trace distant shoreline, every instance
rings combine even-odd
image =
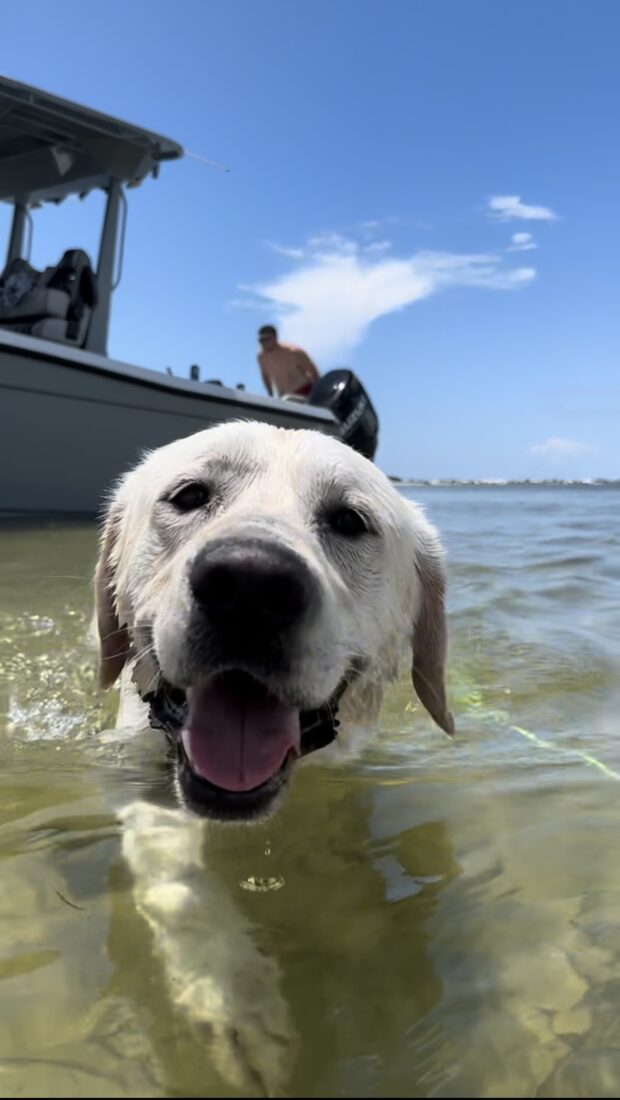
[[[542,488],[547,487],[578,488],[620,488],[620,479],[593,478],[589,479],[524,479],[520,480],[498,479],[473,479],[469,480],[449,479],[428,479],[402,478],[395,475],[388,475],[390,480],[400,487],[448,488],[463,487],[497,488],[516,487],[523,487]]]

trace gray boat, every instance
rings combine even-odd
[[[110,314],[127,213],[126,189],[138,186],[148,177],[158,179],[162,163],[183,157],[183,148],[174,141],[17,82],[0,77],[0,199],[14,206],[5,267],[0,280],[0,514],[96,514],[110,483],[144,451],[222,421],[241,418],[258,420],[288,428],[309,428],[340,437],[373,458],[379,425],[366,392],[351,371],[333,371],[321,379],[308,403],[270,398],[221,385],[184,379],[107,357]],[[44,203],[59,203],[71,195],[83,198],[100,188],[107,196],[95,271],[87,254],[80,248],[68,248],[56,265],[37,272],[28,262],[25,245],[32,228],[32,210]]]

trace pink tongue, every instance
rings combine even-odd
[[[216,680],[188,694],[189,712],[182,734],[183,747],[192,769],[198,776],[227,791],[248,791],[263,784],[279,770],[289,751],[299,754],[300,738],[299,713],[257,693],[240,690]]]

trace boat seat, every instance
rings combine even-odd
[[[15,259],[8,264],[0,279],[0,326],[30,335],[80,347],[84,344],[97,297],[96,279],[87,253],[79,249],[72,249],[65,252],[59,264],[39,272],[23,259]]]

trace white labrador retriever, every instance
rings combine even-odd
[[[122,810],[124,852],[134,874],[136,901],[155,932],[174,998],[194,1022],[207,1024],[214,1039],[214,1055],[221,1072],[239,1088],[273,1095],[283,1090],[292,1034],[274,963],[255,950],[249,928],[203,866],[204,818],[249,822],[273,811],[301,760],[319,748],[321,758],[353,749],[361,730],[376,723],[385,682],[395,677],[404,645],[413,650],[412,679],[419,698],[442,730],[454,731],[444,686],[446,646],[443,558],[438,538],[419,508],[405,500],[374,465],[338,441],[314,432],[285,430],[258,423],[235,422],[204,431],[154,451],[121,481],[110,502],[96,577],[102,684],[107,687],[123,676],[119,726],[150,724],[164,729],[175,746],[178,812],[137,801]]]

